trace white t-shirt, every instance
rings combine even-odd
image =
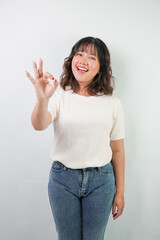
[[[119,98],[112,95],[94,96],[84,96],[74,93],[68,86],[66,91],[59,85],[50,99],[48,106],[48,110],[52,116],[52,121],[54,129],[54,144],[50,156],[55,161],[59,161],[69,168],[77,169],[91,167],[101,167],[108,163],[112,160],[112,151],[110,145],[110,141],[113,140],[123,139],[125,134],[124,125],[124,119],[123,108]]]

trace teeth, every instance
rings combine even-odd
[[[78,68],[79,70],[83,70],[87,72],[89,70],[79,67]]]

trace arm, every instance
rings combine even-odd
[[[35,130],[42,130],[46,129],[51,122],[52,121],[52,117],[50,112],[48,110],[48,103],[50,98],[54,93],[56,90],[58,86],[58,82],[55,80],[51,74],[47,72],[44,75],[43,72],[43,62],[41,58],[39,64],[39,68],[38,70],[36,62],[33,62],[33,66],[35,74],[35,79],[26,71],[25,71],[27,76],[31,81],[35,89],[35,90],[37,97],[37,102],[34,108],[31,118],[32,124]],[[52,85],[49,83],[48,78],[49,78],[55,81],[54,82]]]
[[[33,126],[35,130],[43,130],[47,128],[50,124],[52,119],[50,112],[47,110],[48,104],[48,99],[47,101],[42,103],[38,102],[37,102],[35,106],[31,117],[31,121]]]
[[[112,158],[112,162],[115,174],[116,188],[116,193],[114,198],[112,212],[114,219],[114,220],[120,216],[122,214],[124,206],[124,198],[125,180],[125,160],[124,143],[124,139],[118,139],[120,140],[115,140],[110,142],[110,145],[113,153]],[[115,214],[116,206],[118,210]]]

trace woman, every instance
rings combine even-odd
[[[43,63],[40,58],[39,69],[34,61],[33,64],[35,75],[35,80],[26,70],[26,74],[33,84],[37,95],[37,101],[31,117],[34,129],[39,130],[44,130],[53,122],[55,139],[54,146],[51,153],[51,157],[53,161],[50,172],[48,187],[49,198],[59,240],[92,240],[97,240],[104,239],[104,235],[110,213],[112,208],[113,219],[115,220],[122,214],[124,206],[124,173],[125,165],[124,142],[124,118],[122,105],[119,99],[112,95],[113,91],[112,83],[114,79],[112,75],[110,56],[109,50],[103,41],[98,38],[88,37],[79,40],[73,47],[69,56],[65,60],[63,68],[63,72],[60,78],[60,84],[55,79],[52,85],[47,79],[53,79],[53,75],[47,72],[43,75]]]

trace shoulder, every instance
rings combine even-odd
[[[49,104],[54,104],[58,103],[60,98],[61,98],[62,92],[62,91],[59,86],[58,86],[51,97],[50,96]]]
[[[118,113],[123,112],[123,106],[121,101],[120,98],[114,95],[110,95],[108,96],[109,100],[109,103],[112,108],[113,112],[113,114],[115,117]]]
[[[70,92],[71,89],[68,85],[65,89],[65,91],[61,85],[59,85],[57,89],[59,91],[57,93],[62,95],[63,94],[68,93],[66,92]]]
[[[122,104],[121,103],[121,102],[120,98],[114,95],[104,95],[104,99],[105,97],[109,102],[115,106],[116,105]]]
[[[52,99],[54,100],[52,101],[58,101],[59,102],[64,99],[66,99],[67,96],[68,98],[68,92],[71,92],[69,91],[64,90],[62,86],[60,85],[58,85],[57,89],[56,89],[51,98]]]
[[[53,92],[52,98],[57,98],[61,95],[62,95],[64,90],[63,89],[61,86],[58,86],[54,93]]]
[[[122,105],[122,103],[119,97],[118,97],[114,95],[111,96],[111,101],[113,101],[114,105],[117,106]]]
[[[120,98],[115,95],[111,95],[112,100],[115,102],[120,102]]]

